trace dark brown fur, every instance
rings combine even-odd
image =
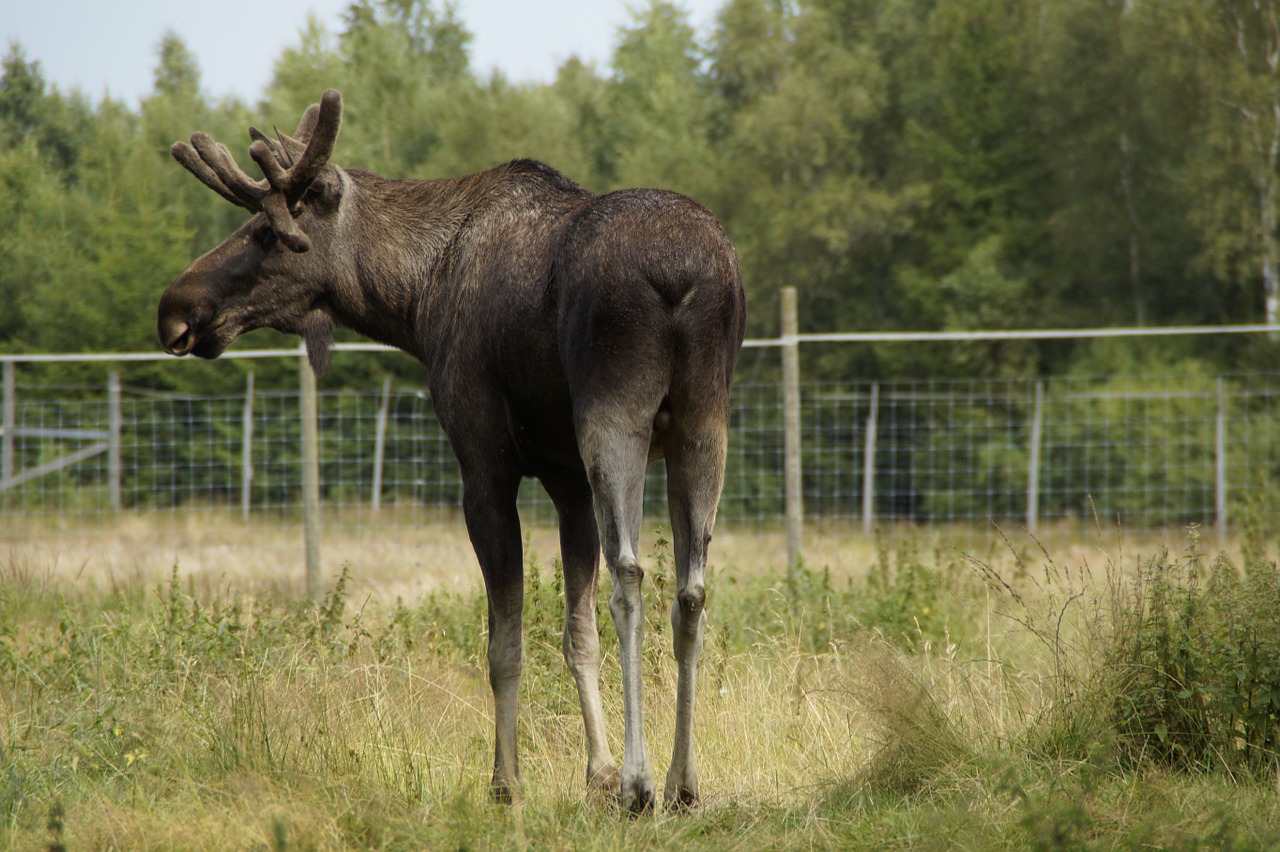
[[[685,704],[665,797],[675,807],[697,801],[697,782],[691,755],[693,675],[702,634],[706,550],[723,476],[730,381],[745,329],[745,302],[736,252],[712,214],[684,196],[657,190],[629,190],[598,197],[540,163],[520,159],[483,173],[447,181],[391,181],[363,171],[326,165],[292,213],[306,251],[289,250],[261,212],[174,280],[159,303],[160,342],[171,352],[215,358],[242,332],[264,326],[302,335],[316,367],[323,368],[335,324],[408,351],[427,366],[433,402],[461,466],[465,517],[487,585],[490,611],[490,674],[496,709],[494,792],[503,799],[517,784],[514,702],[521,665],[522,552],[515,496],[521,477],[536,477],[544,484],[559,512],[567,604],[564,654],[578,682],[588,734],[588,781],[616,790],[632,808],[647,808],[655,796],[640,725],[638,650],[642,625],[634,618],[643,574],[636,561],[644,467],[650,459],[666,456],[679,591],[672,615]],[[600,728],[594,600],[601,544],[616,586],[611,606],[623,643],[627,738],[621,771],[612,762]],[[310,129],[272,144],[283,165],[296,159]]]

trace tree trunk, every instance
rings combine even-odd
[[[1277,268],[1278,257],[1277,224],[1276,173],[1277,158],[1280,153],[1280,102],[1273,102],[1271,112],[1271,133],[1258,176],[1259,210],[1261,265],[1264,289],[1264,307],[1265,323],[1275,326],[1280,318],[1280,279]]]

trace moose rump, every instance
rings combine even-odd
[[[689,428],[689,418],[705,408],[727,417],[729,387],[745,320],[745,310],[725,311],[726,304],[734,305],[739,272],[731,246],[711,214],[681,195],[653,190],[627,190],[602,197],[589,205],[570,222],[554,266],[554,286],[559,302],[557,329],[560,357],[573,402],[575,428],[581,440],[586,421],[607,420],[627,412],[630,419],[648,424],[651,441],[646,458],[651,461],[664,456],[664,439],[673,424],[673,405],[682,412],[675,425]]]

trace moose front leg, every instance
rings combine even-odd
[[[564,658],[577,686],[587,742],[587,764],[586,779],[589,787],[616,794],[620,786],[620,773],[608,747],[599,683],[600,648],[596,614],[600,551],[590,487],[585,476],[580,471],[567,474],[544,475],[542,480],[557,509],[563,565],[566,612],[562,643]]]
[[[470,537],[483,573],[488,601],[488,662],[490,683],[494,699],[495,753],[491,792],[496,801],[510,803],[518,793],[520,776],[517,752],[517,707],[522,665],[522,618],[523,596],[522,552],[515,486],[491,481],[482,483],[471,478],[464,481],[464,515]]]

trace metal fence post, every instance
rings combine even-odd
[[[787,568],[789,576],[794,572],[801,558],[803,517],[801,419],[800,406],[797,295],[795,287],[783,287],[780,291],[782,350],[784,454],[784,493],[787,531]]]
[[[241,492],[242,514],[243,519],[247,521],[250,515],[251,503],[251,486],[254,473],[252,451],[254,425],[253,418],[254,396],[254,373],[251,371],[247,373],[245,399],[242,417],[242,473]]]
[[[879,383],[873,383],[871,387],[868,416],[866,422],[866,431],[864,451],[863,489],[862,500],[863,530],[866,537],[871,537],[874,530],[874,498],[875,460],[877,444]]]
[[[1228,521],[1227,496],[1226,419],[1226,397],[1223,379],[1219,377],[1217,381],[1217,403],[1215,423],[1215,514],[1216,528],[1220,537],[1226,537]]]
[[[301,417],[303,514],[307,595],[314,601],[320,601],[322,596],[321,554],[318,411],[316,379],[304,346],[300,359],[300,411]]]
[[[123,422],[121,407],[121,385],[119,373],[111,372],[108,377],[108,478],[109,499],[111,510],[119,512],[122,506],[122,464],[121,437]]]
[[[386,377],[383,384],[381,402],[376,422],[374,460],[372,484],[371,489],[371,508],[375,511],[380,509],[385,450],[385,440],[388,420],[391,382],[390,377]]]
[[[1043,422],[1044,394],[1044,382],[1036,382],[1034,386],[1034,399],[1028,449],[1027,495],[1026,510],[1026,527],[1029,533],[1035,535],[1039,513],[1040,475],[1040,462]]]
[[[0,437],[0,480],[6,480],[13,476],[15,469],[16,397],[15,366],[14,361],[5,361],[3,365],[3,411],[0,423],[3,433]]]

